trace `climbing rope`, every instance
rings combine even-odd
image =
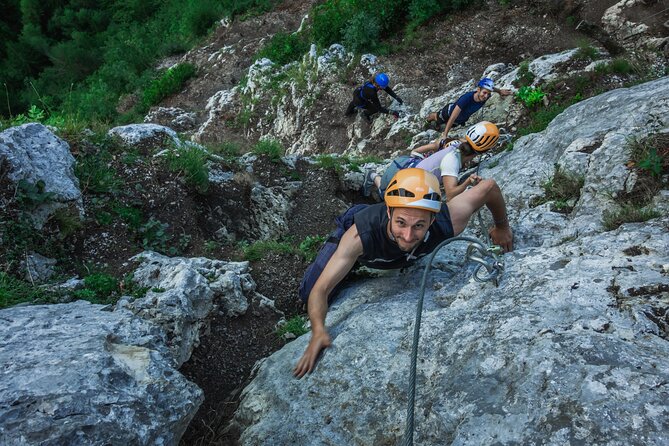
[[[487,248],[476,238],[468,236],[458,236],[446,240],[437,246],[430,256],[424,271],[421,283],[420,294],[417,305],[411,358],[410,379],[408,391],[408,402],[405,432],[402,446],[413,446],[414,416],[416,381],[416,373],[418,346],[422,311],[426,282],[434,257],[439,250],[452,242],[459,241],[469,242],[465,255],[465,261],[462,267],[470,260],[478,264],[473,275],[474,279],[479,282],[494,281],[496,284],[505,267],[503,261],[499,256],[501,252],[501,248],[497,246],[491,246]]]

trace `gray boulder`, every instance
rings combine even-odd
[[[147,123],[145,124],[133,124],[115,127],[108,131],[109,136],[118,137],[124,144],[134,146],[145,146],[151,148],[162,148],[166,145],[172,144],[178,147],[182,145],[176,132],[170,128],[156,124]]]
[[[495,168],[481,169],[481,176],[495,178],[503,190],[514,226],[516,241],[521,246],[536,246],[559,243],[563,238],[602,232],[602,213],[616,206],[615,197],[633,186],[636,176],[625,166],[630,154],[629,141],[633,138],[643,138],[652,133],[665,131],[669,126],[669,76],[658,80],[628,88],[614,90],[571,106],[555,118],[544,131],[521,138],[514,145],[513,151],[497,155]],[[565,172],[584,177],[585,183],[575,209],[569,216],[548,211],[547,207],[532,208],[530,204],[534,198],[543,196],[542,184],[553,177],[556,163]]]
[[[499,288],[469,280],[466,273],[456,275],[434,270],[425,297],[417,374],[415,442],[424,445],[562,444],[667,445],[666,422],[669,410],[666,394],[669,380],[669,349],[667,325],[657,315],[667,311],[669,278],[661,265],[668,263],[666,219],[649,224],[626,225],[615,231],[584,238],[552,248],[519,250],[507,256],[507,272]],[[323,356],[313,373],[297,381],[290,372],[308,344],[309,335],[302,336],[260,364],[255,379],[244,391],[233,425],[241,434],[240,444],[353,445],[399,444],[404,431],[415,303],[422,270],[405,277],[381,278],[348,287],[331,308],[326,322],[334,343]],[[437,261],[446,262],[451,259],[438,254]]]
[[[516,251],[506,255],[506,273],[498,288],[470,280],[470,268],[453,273],[446,267],[433,271],[426,291],[417,375],[415,442],[424,445],[562,444],[669,445],[666,422],[669,412],[666,396],[669,379],[669,252],[668,215],[605,232],[600,221],[604,210],[616,205],[613,196],[628,189],[635,179],[627,167],[629,137],[642,137],[669,129],[669,77],[626,89],[615,90],[570,107],[555,119],[545,131],[519,139],[512,150],[497,155],[495,167],[481,170],[484,177],[494,177],[503,189],[516,239]],[[311,374],[298,381],[290,373],[309,342],[309,334],[299,338],[259,364],[254,379],[244,391],[232,425],[245,445],[276,444],[338,444],[361,445],[398,444],[404,434],[414,311],[422,270],[417,268],[404,274],[349,284],[329,310],[326,324],[334,341]],[[531,198],[544,194],[540,184],[551,178],[556,163],[568,172],[585,175],[585,185],[571,215],[551,213],[549,204],[531,208]],[[438,255],[436,265],[451,265],[456,248],[450,248]],[[667,190],[658,193],[655,202],[666,196]]]
[[[253,295],[255,284],[250,275],[248,262],[229,262],[199,258],[167,257],[148,250],[132,258],[141,262],[139,266],[133,274],[133,280],[140,286],[149,288],[144,298],[132,300],[124,299],[118,303],[118,308],[128,309],[139,316],[163,328],[167,335],[170,347],[177,366],[180,366],[189,359],[194,348],[199,344],[200,334],[208,330],[208,318],[214,310],[230,316],[235,316],[245,313],[249,304],[248,295]]]
[[[67,304],[16,307],[0,311],[0,362],[3,366],[0,378],[0,441],[4,444],[77,445],[176,445],[203,400],[202,391],[183,377],[176,369],[163,332],[153,325],[124,310],[110,312],[107,307],[79,301]]]
[[[15,183],[23,180],[32,185],[43,182],[44,186],[43,192],[52,194],[48,200],[37,205],[31,212],[36,227],[40,228],[48,218],[56,209],[72,205],[83,212],[83,206],[78,180],[74,174],[74,166],[75,160],[70,151],[69,145],[40,123],[29,123],[10,128],[0,133],[0,166],[6,166],[8,179]]]

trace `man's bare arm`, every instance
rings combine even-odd
[[[363,253],[362,244],[357,233],[357,229],[354,224],[343,234],[337,249],[325,267],[310,293],[308,301],[308,311],[312,332],[312,337],[306,350],[294,369],[294,375],[299,378],[312,371],[320,351],[330,345],[331,341],[325,326],[325,322],[328,306],[327,298],[334,288],[346,275],[350,271],[357,259]]]
[[[442,134],[442,138],[446,138],[457,117],[458,117],[461,111],[461,108],[457,105],[455,105],[449,117],[449,119],[444,130]]]
[[[478,209],[484,205],[491,211],[495,225],[490,229],[490,233],[493,243],[500,245],[506,253],[513,249],[513,235],[508,222],[505,203],[500,189],[496,182],[492,179],[485,179],[475,186],[467,190],[448,202],[448,207],[455,235],[460,234],[466,227],[470,218]]]

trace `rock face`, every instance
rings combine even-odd
[[[145,445],[176,445],[203,399],[201,390],[178,373],[162,331],[126,310],[110,312],[105,306],[80,301],[70,304],[16,307],[0,311],[0,361],[3,365],[0,383],[0,444],[78,445],[129,444]]]
[[[51,213],[57,209],[71,204],[82,210],[81,195],[78,180],[74,174],[74,158],[67,143],[59,138],[43,125],[36,123],[29,123],[20,126],[9,128],[0,134],[0,166],[6,165],[9,180],[18,183],[21,179],[32,185],[43,182],[43,193],[52,193],[51,197],[43,203],[39,203],[31,213],[37,227],[41,227]]]
[[[519,139],[514,145],[513,151],[498,155],[498,163],[494,168],[482,170],[482,176],[496,178],[507,199],[507,205],[514,220],[516,241],[526,246],[559,243],[563,238],[595,233],[602,230],[602,216],[604,211],[615,208],[615,196],[633,186],[635,178],[625,165],[629,157],[629,141],[635,138],[640,139],[651,133],[666,131],[669,126],[669,78],[664,78],[626,89],[617,89],[574,105],[555,118],[545,131]],[[585,184],[575,210],[569,215],[547,212],[545,207],[532,208],[529,204],[533,198],[543,195],[542,184],[553,177],[556,163],[565,172],[584,177]]]
[[[512,151],[498,155],[497,167],[484,170],[481,175],[496,178],[504,191],[516,240],[516,251],[505,256],[506,271],[499,287],[470,280],[471,269],[454,273],[434,270],[426,290],[418,364],[414,441],[425,445],[562,444],[668,445],[669,325],[666,318],[669,305],[669,215],[605,232],[600,222],[603,210],[616,204],[612,197],[633,181],[626,166],[628,138],[669,129],[669,78],[622,90],[615,90],[573,106],[558,116],[545,131],[519,139]],[[307,334],[265,360],[258,368],[256,377],[243,393],[233,424],[244,445],[279,444],[334,444],[364,445],[399,444],[404,432],[415,304],[419,289],[421,268],[406,275],[386,277],[350,285],[330,308],[327,324],[334,343],[324,354],[313,373],[297,381],[290,372],[309,342]],[[585,174],[585,184],[573,213],[566,215],[528,206],[531,197],[538,194],[557,163],[571,172]],[[442,263],[451,261],[460,246],[438,254],[437,260]]]
[[[245,313],[249,304],[246,294],[254,293],[255,285],[250,275],[248,262],[228,262],[199,258],[172,258],[148,251],[134,257],[142,263],[133,274],[133,279],[141,286],[150,288],[145,297],[133,300],[121,300],[118,306],[129,310],[163,328],[167,334],[168,341],[178,368],[188,360],[194,348],[198,345],[201,332],[207,328],[207,316],[216,309],[229,316],[235,316]]]

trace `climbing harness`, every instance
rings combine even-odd
[[[420,294],[417,305],[411,358],[410,381],[408,391],[408,400],[406,426],[402,446],[413,446],[414,416],[417,356],[421,319],[426,282],[434,257],[439,250],[450,243],[457,241],[469,242],[465,255],[465,260],[462,267],[470,260],[478,264],[473,275],[474,279],[479,282],[494,281],[496,284],[504,269],[504,263],[500,256],[502,248],[495,246],[485,247],[477,238],[468,236],[458,236],[446,240],[437,246],[429,258],[423,274],[420,290]]]

